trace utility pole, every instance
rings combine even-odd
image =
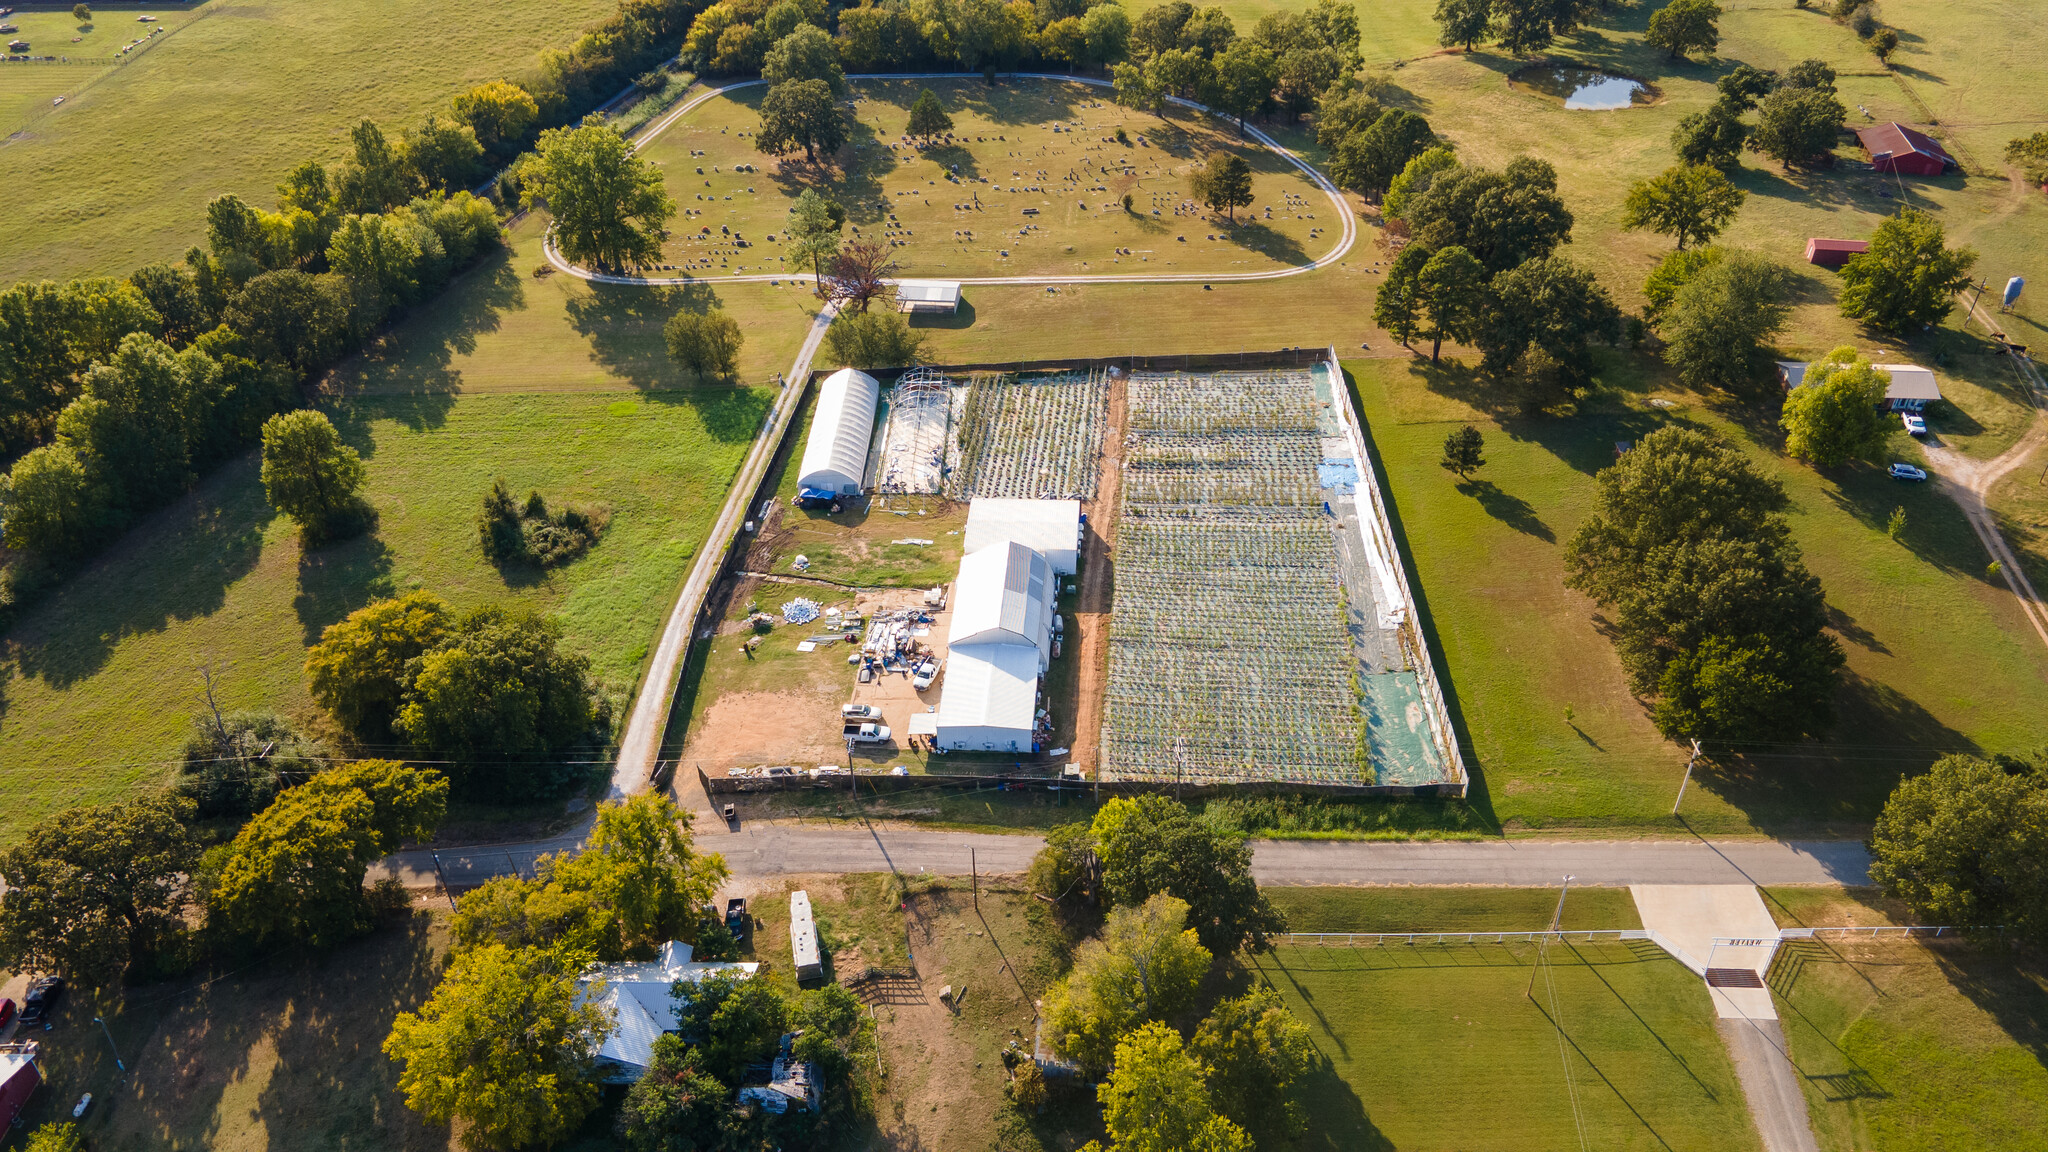
[[[1537,962],[1532,967],[1529,984],[1524,996],[1533,999],[1533,984],[1547,946],[1549,935],[1554,934],[1561,923],[1561,913],[1570,883],[1575,879],[1575,875],[1565,875],[1563,879],[1563,884],[1550,927],[1540,942]]]
[[[1672,810],[1672,816],[1676,817],[1692,772],[1695,764],[1702,754],[1700,742],[1697,738],[1691,740],[1692,750],[1680,788]]]
[[[978,863],[975,848],[970,845],[970,860],[973,889],[974,904],[978,914],[979,910]]]
[[[103,1018],[96,1016],[93,1021],[101,1026],[109,1044],[110,1049],[113,1053],[118,1070],[125,1072],[125,1066],[120,1057],[109,1028]]]

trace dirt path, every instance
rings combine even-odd
[[[1076,724],[1071,763],[1090,774],[1097,768],[1106,684],[1106,664],[1114,582],[1113,549],[1120,496],[1121,464],[1128,410],[1127,379],[1119,374],[1110,384],[1109,416],[1099,463],[1096,498],[1089,505],[1089,528],[1083,550],[1085,572],[1076,607],[1080,668]]]
[[[1995,517],[1987,505],[1988,496],[2000,480],[2024,463],[2048,438],[2048,421],[2041,410],[2048,397],[2048,384],[2025,354],[2007,353],[2010,360],[2027,385],[2037,413],[2031,427],[2011,448],[1991,460],[1979,461],[1934,442],[1926,443],[1925,452],[1938,471],[1934,481],[1959,507],[1990,557],[2000,564],[2002,578],[2015,597],[2025,617],[2044,645],[2048,645],[2048,606],[2031,583],[2022,565],[2000,532]],[[1969,312],[1992,333],[1998,328],[1972,301]]]

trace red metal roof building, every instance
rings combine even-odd
[[[1930,176],[1958,167],[1957,161],[1930,137],[1895,122],[1855,129],[1862,145],[1870,155],[1872,164],[1877,171]]]
[[[1806,258],[1809,263],[1827,267],[1840,267],[1852,256],[1866,252],[1869,246],[1867,241],[1817,238],[1810,238],[1806,247]]]

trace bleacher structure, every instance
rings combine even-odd
[[[1337,552],[1336,523],[1318,476],[1330,423],[1308,369],[1201,373],[1135,373],[1130,377],[1102,750],[1102,778],[1204,784],[1262,782],[1356,786],[1375,782]]]

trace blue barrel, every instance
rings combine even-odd
[[[2013,276],[2009,280],[2004,290],[2003,297],[2003,306],[2010,308],[2020,296],[2024,287],[2024,279],[2018,276]]]

